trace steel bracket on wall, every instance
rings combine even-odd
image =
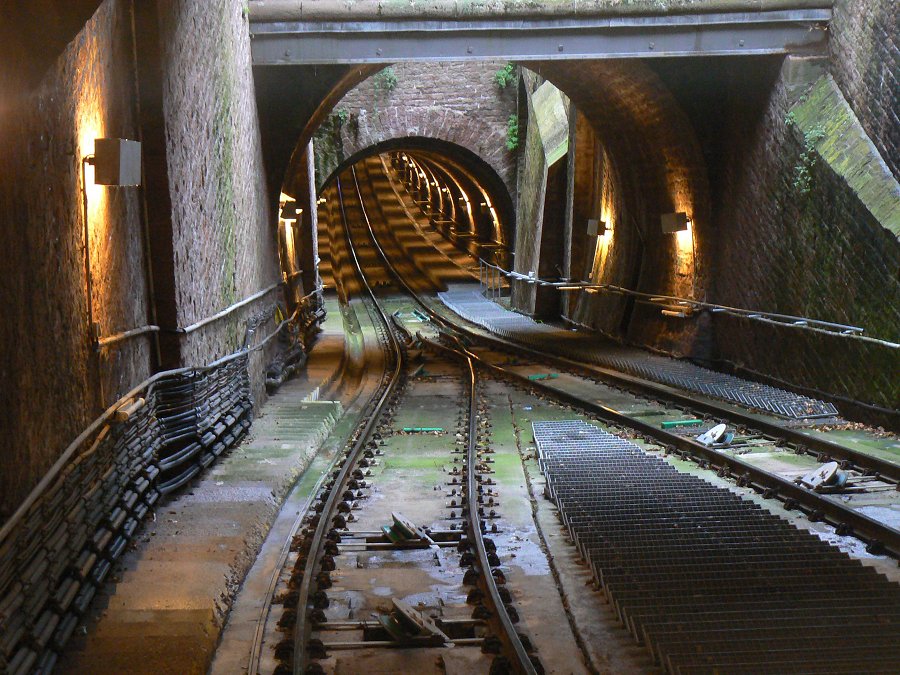
[[[291,21],[251,24],[253,65],[295,65],[385,63],[408,61],[505,59],[517,61],[569,59],[627,58],[818,53],[826,46],[827,25],[831,18],[830,9],[802,9],[773,11],[596,18],[543,18],[459,20],[449,21],[432,20],[332,21]]]

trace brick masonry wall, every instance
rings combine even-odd
[[[725,152],[719,228],[713,301],[733,306],[778,312],[862,326],[870,336],[897,341],[900,324],[900,241],[878,223],[843,180],[821,160],[806,162],[810,175],[808,191],[798,186],[798,169],[804,162],[805,139],[797,126],[787,122],[793,95],[784,69],[765,99],[756,103],[762,110],[755,120],[736,112],[747,108],[746,83],[739,77],[730,84],[730,96],[744,107],[734,107],[723,137],[730,140]],[[748,371],[882,407],[896,408],[900,402],[900,356],[897,351],[848,339],[807,333],[794,329],[765,326],[755,322],[717,317],[714,323],[717,357]]]
[[[3,308],[0,339],[0,521],[14,509],[67,446],[100,411],[148,375],[151,367],[150,339],[145,336],[112,345],[96,355],[89,346],[81,164],[82,157],[92,153],[95,137],[138,138],[130,1],[107,0],[50,69],[34,92],[23,92],[0,119],[0,228],[5,249],[0,278],[0,304]],[[139,188],[94,186],[89,168],[87,190],[94,314],[105,336],[149,323]]]
[[[176,298],[179,326],[185,326],[214,314],[280,280],[274,207],[268,205],[249,47],[248,21],[240,3],[232,0],[181,0],[161,5],[160,16],[164,65],[163,93],[174,241]],[[280,294],[275,291],[187,337],[181,350],[184,364],[203,364],[236,350],[243,342],[248,322],[264,321],[253,339],[257,341],[274,329],[273,302]],[[274,355],[275,340],[271,348],[251,359],[251,377],[256,403],[264,398],[264,368]]]
[[[663,79],[645,62],[633,59],[579,62],[549,61],[530,65],[567,95],[592,128],[609,159],[609,166],[599,165],[595,168],[607,183],[607,219],[613,224],[615,246],[629,258],[628,263],[609,262],[603,281],[648,293],[703,298],[710,280],[709,249],[713,236],[708,172],[695,129],[681,105]],[[633,319],[625,315],[627,305],[618,299],[590,299],[590,310],[580,310],[566,317],[599,328],[617,327],[617,337],[679,354],[705,354],[709,347],[693,323],[674,321],[661,316],[658,309],[646,313],[638,306]],[[693,234],[686,237],[660,233],[660,214],[682,210],[693,218]],[[586,240],[573,239],[573,254],[582,255],[578,248]],[[573,234],[584,231],[586,222],[573,223]],[[589,193],[577,197],[594,200]]]
[[[830,70],[867,133],[896,177],[900,177],[900,118],[900,21],[900,4],[894,0],[835,0],[830,31]]]
[[[479,62],[405,63],[390,66],[396,80],[396,86],[389,90],[384,87],[384,74],[370,77],[346,94],[335,107],[335,111],[317,138],[317,180],[320,186],[342,161],[367,148],[385,141],[410,137],[434,138],[459,145],[480,157],[496,172],[515,201],[516,187],[516,154],[506,149],[507,120],[516,110],[516,93],[514,83],[503,90],[496,84],[495,74],[506,62]],[[347,122],[334,124],[340,111],[346,112]]]

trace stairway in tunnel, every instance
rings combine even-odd
[[[319,276],[324,289],[334,289],[335,285],[330,238],[326,228],[321,225],[327,217],[328,210],[325,204],[318,205],[318,220],[320,224],[317,230],[317,247],[319,260],[318,265]]]
[[[427,216],[423,213],[397,176],[391,169],[384,155],[379,158],[381,162],[381,174],[376,173],[372,181],[380,195],[390,188],[397,199],[403,211],[419,233],[425,238],[430,245],[448,259],[458,268],[471,276],[477,277],[479,272],[478,266],[470,253],[462,250],[445,236],[432,224]],[[390,198],[382,198],[380,202],[382,209],[387,208]],[[445,280],[448,284],[456,280],[448,276]],[[383,186],[384,179],[388,182],[389,188]],[[459,281],[467,280],[464,274]]]

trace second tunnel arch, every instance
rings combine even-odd
[[[497,242],[512,245],[515,235],[515,206],[507,185],[501,176],[483,159],[468,149],[451,142],[430,137],[407,136],[389,139],[361,149],[344,160],[322,178],[317,177],[317,191],[319,192],[344,170],[360,161],[372,156],[393,153],[409,153],[438,167],[453,180],[465,183],[464,187],[473,201],[481,195],[486,195],[488,203],[494,207],[497,217],[499,230],[495,235]]]
[[[648,60],[620,59],[591,61],[559,61],[520,64],[534,69],[568,95],[600,142],[609,161],[609,173],[618,179],[622,217],[618,236],[624,237],[628,228],[637,242],[621,263],[607,282],[652,293],[695,295],[700,298],[706,292],[712,210],[707,165],[693,123],[669,87],[669,81],[659,75]],[[307,142],[319,124],[333,114],[345,94],[380,68],[370,64],[329,70],[330,89],[319,83],[325,93],[314,107],[307,100],[304,107],[312,112],[304,118],[303,131],[284,134],[284,130],[273,130],[296,144],[287,176],[302,175]],[[627,335],[631,322],[627,303],[592,299],[572,316],[578,322]],[[684,322],[659,321],[659,317],[649,315],[645,333],[666,332],[666,349],[689,352],[694,341]],[[660,235],[659,214],[677,211],[687,212],[693,224],[686,248],[676,248],[676,237]],[[584,223],[572,223],[573,231],[582,232]],[[739,59],[747,65],[758,62],[750,57]],[[699,62],[703,59],[680,59],[676,63]],[[285,67],[296,76],[298,67]],[[599,315],[610,319],[597,324]],[[273,180],[281,174],[276,170]]]

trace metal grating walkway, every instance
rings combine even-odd
[[[669,673],[900,673],[900,587],[872,569],[738,495],[681,472],[659,458],[649,456],[632,443],[580,421],[533,422],[533,431],[548,491],[578,547],[627,628],[646,645]]]
[[[569,331],[536,322],[526,316],[507,310],[486,298],[477,289],[452,290],[438,294],[441,301],[450,309],[465,319],[491,332],[514,341],[545,350],[551,345],[555,352],[573,359],[614,369],[667,385],[794,419],[829,417],[837,416],[839,411],[832,404],[791,392],[707,369],[686,361],[650,354],[642,350],[610,344],[599,346],[595,339],[586,345],[583,333]]]

